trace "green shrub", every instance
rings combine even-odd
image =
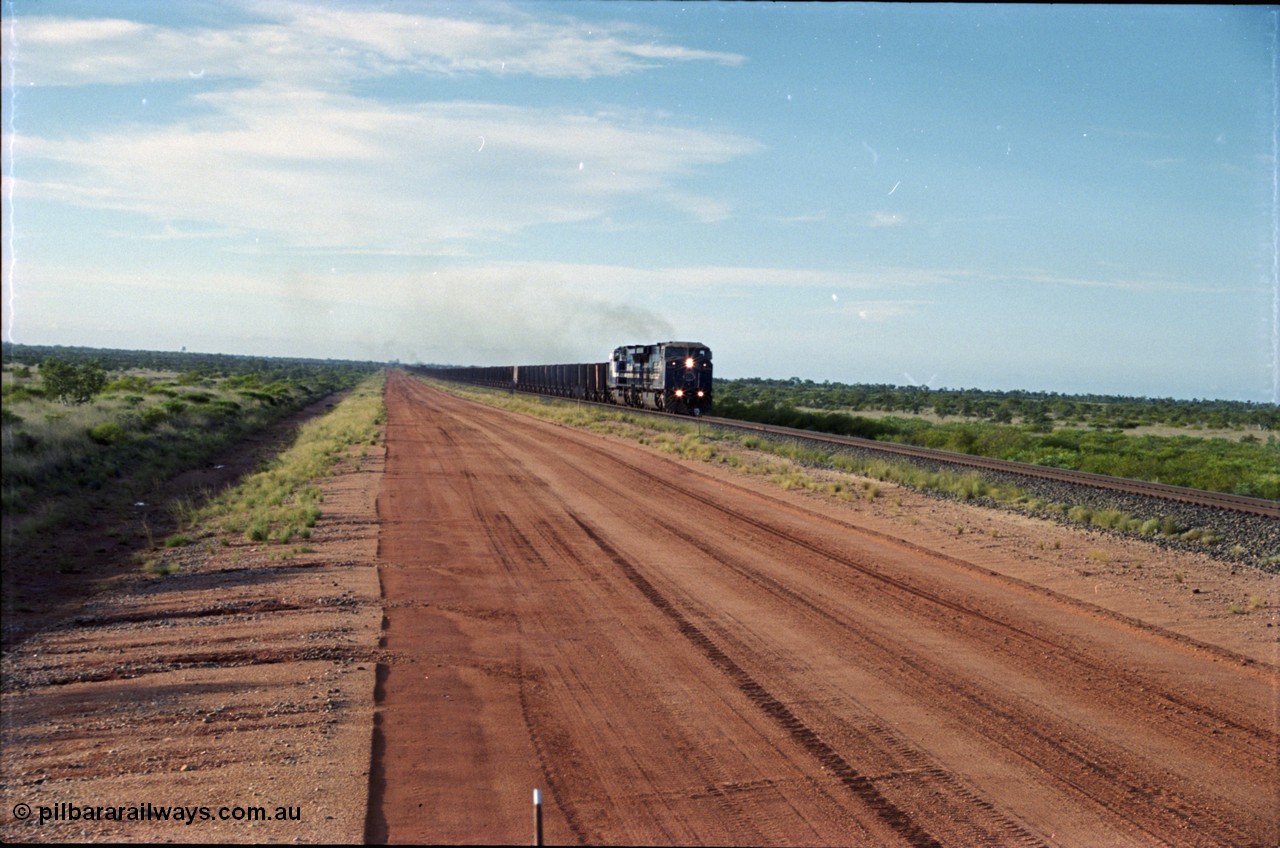
[[[1074,522],[1085,524],[1089,523],[1092,519],[1093,513],[1089,508],[1081,506],[1073,506],[1068,511],[1067,515],[1069,519]]]
[[[109,421],[98,425],[90,429],[88,434],[90,439],[99,445],[111,445],[119,443],[127,438],[127,433],[121,425],[113,421]]]
[[[957,481],[956,492],[961,499],[967,501],[986,496],[989,491],[989,485],[985,479],[976,474],[965,474]]]
[[[150,387],[151,381],[143,377],[135,375],[128,375],[113,380],[104,387],[104,392],[126,392],[133,393],[146,392]]]
[[[268,539],[270,532],[270,525],[266,517],[260,516],[252,520],[245,532],[246,538],[252,542],[263,542]]]
[[[1108,529],[1123,530],[1127,529],[1131,517],[1124,513],[1114,510],[1100,510],[1091,516],[1091,521],[1094,525]]]
[[[144,429],[151,429],[157,426],[168,418],[168,414],[165,409],[159,406],[151,406],[142,411],[140,418],[141,424]]]
[[[1,390],[4,403],[9,404],[15,404],[44,397],[43,391],[38,386],[17,386],[10,384],[4,384]]]

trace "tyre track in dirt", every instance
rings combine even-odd
[[[1106,752],[1123,741],[1121,733],[1109,740],[1086,733],[1080,726],[1026,700],[993,697],[994,686],[973,686],[926,655],[903,653],[902,643],[864,637],[856,653],[862,657],[876,655],[911,666],[911,678],[943,703],[964,697],[967,711],[996,718],[987,723],[986,737],[1092,803],[1106,815],[1123,820],[1125,810],[1158,804],[1166,813],[1163,823],[1154,815],[1146,826],[1133,819],[1125,822],[1143,840],[1182,844],[1189,826],[1220,834],[1232,844],[1250,844],[1250,834],[1238,830],[1212,811],[1219,799],[1206,799],[1190,783],[1150,761],[1114,758]],[[1021,658],[1022,665],[1065,681],[1104,674],[1102,683],[1088,687],[1088,691],[1059,694],[1075,700],[1088,699],[1132,715],[1150,711],[1153,697],[1161,710],[1190,703],[1186,697],[1138,694],[1153,690],[1151,681],[1090,659],[1080,650],[982,612],[977,605],[953,601],[895,579],[805,539],[719,505],[713,505],[747,525],[748,532],[737,531],[730,546],[717,549],[647,512],[642,524],[651,531],[662,530],[756,583],[793,607],[804,607],[840,628],[845,622],[814,602],[737,564],[734,549],[759,550],[762,540],[751,538],[751,528],[873,578],[872,588],[895,603],[905,620],[927,618],[937,627],[950,624],[936,613],[956,613],[967,619],[963,625],[950,628],[953,638],[992,645],[1009,658]],[[1233,747],[1235,756],[1274,776],[1274,763],[1268,759],[1276,749],[1276,734],[1263,728],[1243,726],[1209,706],[1198,704],[1186,708],[1180,743],[1202,747],[1197,756],[1221,755],[1223,745]],[[666,490],[676,515],[689,507],[679,501],[691,494],[664,479],[657,488]],[[1180,783],[1199,800],[1192,802],[1169,788]],[[1000,844],[1008,844],[1018,829],[1010,823]],[[1248,801],[1237,801],[1236,815],[1247,815]],[[573,468],[576,475],[590,476],[594,466]],[[640,485],[643,479],[620,481],[613,483]],[[633,468],[642,478],[656,479],[642,470]],[[654,603],[661,607],[670,603],[660,596]],[[887,620],[884,632],[892,632],[893,623]],[[923,611],[915,601],[927,601]],[[1224,740],[1224,728],[1234,732]],[[1057,670],[1045,666],[1068,665]],[[657,495],[645,493],[645,501]]]
[[[482,696],[510,703],[518,738],[495,746],[520,755],[523,778],[549,788],[548,836],[576,842],[979,844],[1269,844],[1275,841],[1276,733],[1266,703],[1275,690],[1275,669],[1210,651],[966,563],[839,524],[796,505],[716,481],[651,452],[453,399],[406,380],[388,384],[389,411],[396,391],[421,428],[419,471],[387,480],[437,488],[434,507],[413,520],[386,514],[388,546],[402,529],[418,534],[417,580],[399,585],[420,599],[441,588],[462,597],[387,610],[391,637],[401,609],[416,610],[430,632],[465,632],[455,647],[499,656],[508,672]],[[475,572],[441,570],[450,556],[438,539],[466,530]],[[468,715],[440,709],[438,730],[469,725],[483,739],[513,734],[512,728],[475,727],[476,699]],[[527,790],[505,808],[504,841],[523,841],[527,833]],[[407,822],[386,836],[452,842],[451,831]],[[450,770],[457,779],[493,783],[492,771],[464,763]],[[383,808],[395,803],[396,765],[385,761]],[[508,615],[481,620],[461,613],[479,607]],[[381,705],[383,729],[398,708],[391,697]]]
[[[654,606],[675,623],[680,633],[703,653],[712,664],[722,671],[749,700],[784,729],[794,740],[879,817],[912,846],[935,846],[941,844],[882,794],[873,782],[859,772],[790,709],[719,648],[716,643],[692,623],[643,576],[628,559],[615,549],[590,527],[578,520],[579,526]]]
[[[641,660],[630,659],[620,645],[636,646],[653,640],[651,622],[621,635],[596,633],[591,652],[559,656],[545,664],[562,685],[521,686],[522,699],[542,706],[527,709],[526,716],[533,737],[555,739],[554,745],[538,744],[574,766],[569,771],[544,762],[543,769],[553,787],[559,787],[555,800],[575,835],[589,843],[619,841],[618,828],[635,835],[638,822],[618,812],[639,802],[645,809],[651,838],[660,843],[684,844],[706,838],[715,843],[770,844],[785,840],[786,830],[769,819],[751,815],[738,801],[741,785],[697,736],[680,729],[706,720],[683,711],[684,722],[672,715],[672,707],[692,701],[705,703],[706,693],[667,698],[660,709],[641,703],[630,706],[646,714],[633,721],[638,728],[648,728],[658,744],[642,743],[640,751],[627,750],[631,765],[622,779],[603,771],[592,780],[575,780],[572,771],[590,770],[585,754],[571,740],[586,727],[605,727],[616,740],[642,738],[644,734],[611,728],[617,720],[616,700],[603,710],[596,698],[572,695],[612,689],[615,697],[627,697],[641,675]],[[502,476],[518,491],[533,489],[565,511],[556,521],[533,518],[531,525],[541,544],[535,545],[504,511],[486,516],[485,533],[509,576],[529,567],[548,575],[578,572],[585,578],[580,587],[565,586],[566,593],[581,588],[585,597],[575,603],[567,596],[554,609],[571,611],[568,616],[553,614],[532,604],[521,605],[519,621],[532,623],[522,634],[534,629],[557,636],[581,627],[574,609],[636,607],[635,602],[620,601],[617,584],[596,574],[599,552],[575,544],[567,536],[580,519],[540,480],[509,470]],[[664,775],[683,770],[696,776],[683,778],[702,791],[692,795],[718,798],[717,818],[726,821],[691,826],[682,793],[663,787],[671,781]],[[626,678],[589,679],[582,671],[598,664],[607,650],[610,665],[628,668]],[[589,808],[585,817],[599,820],[593,828],[583,829],[576,803]],[[685,659],[684,678],[700,676],[700,666]],[[595,798],[579,801],[582,795],[596,795],[605,786],[608,804]],[[649,692],[662,685],[665,673],[650,678]],[[503,468],[519,468],[519,460],[508,455]],[[485,443],[497,455],[507,456],[499,445]],[[650,748],[672,752],[666,757],[654,757]],[[634,775],[645,788],[638,791],[630,785]],[[863,838],[884,841],[874,829]],[[755,789],[774,788],[774,781],[764,781]],[[563,714],[575,715],[574,722],[565,722]],[[483,433],[473,432],[470,436],[485,441]],[[644,758],[670,761],[649,764]],[[620,629],[611,619],[608,629]]]

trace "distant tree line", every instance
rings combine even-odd
[[[277,373],[283,378],[290,378],[314,372],[318,368],[369,373],[384,366],[381,362],[351,360],[256,356],[183,352],[106,349],[83,347],[47,345],[28,345],[4,342],[0,349],[4,365],[24,364],[34,365],[49,357],[54,357],[73,363],[95,360],[107,371],[142,369],[183,372],[197,371],[216,378],[248,373]]]
[[[1246,427],[1267,431],[1280,430],[1280,407],[1274,404],[1219,400],[1181,400],[1087,394],[1071,395],[1047,392],[956,389],[870,384],[819,383],[794,377],[786,380],[754,378],[715,381],[717,411],[747,407],[767,408],[850,412],[879,411],[919,414],[931,413],[942,419],[957,418],[1006,424],[1016,422],[1049,432],[1057,425],[1085,426],[1101,429],[1129,429],[1145,425],[1226,429]]]

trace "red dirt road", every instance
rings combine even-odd
[[[651,451],[456,399],[396,371],[388,377],[387,465],[379,505],[386,662],[379,670],[368,839],[436,843],[526,843],[533,837],[531,790],[543,788],[547,843],[983,845],[1280,845],[1280,670],[993,572],[952,556],[865,529],[794,499],[731,483]]]

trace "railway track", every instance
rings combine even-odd
[[[913,459],[1018,475],[1154,498],[1196,506],[1232,511],[1280,519],[1280,502],[1226,493],[1214,492],[1147,481],[1126,479],[1095,473],[1028,464],[882,441],[826,434],[805,430],[705,416],[702,421],[722,428],[761,433],[769,436],[839,445]]]
[[[723,429],[757,433],[771,437],[845,447],[918,461],[944,464],[1003,474],[1008,474],[1150,498],[1201,508],[1206,508],[1269,518],[1280,519],[1280,502],[1227,493],[1215,492],[1140,480],[1135,480],[1088,472],[1002,460],[954,452],[862,438],[836,435],[712,416],[704,416],[693,420]],[[690,416],[622,406],[629,412],[689,422]],[[617,411],[619,406],[556,396],[539,395]]]

